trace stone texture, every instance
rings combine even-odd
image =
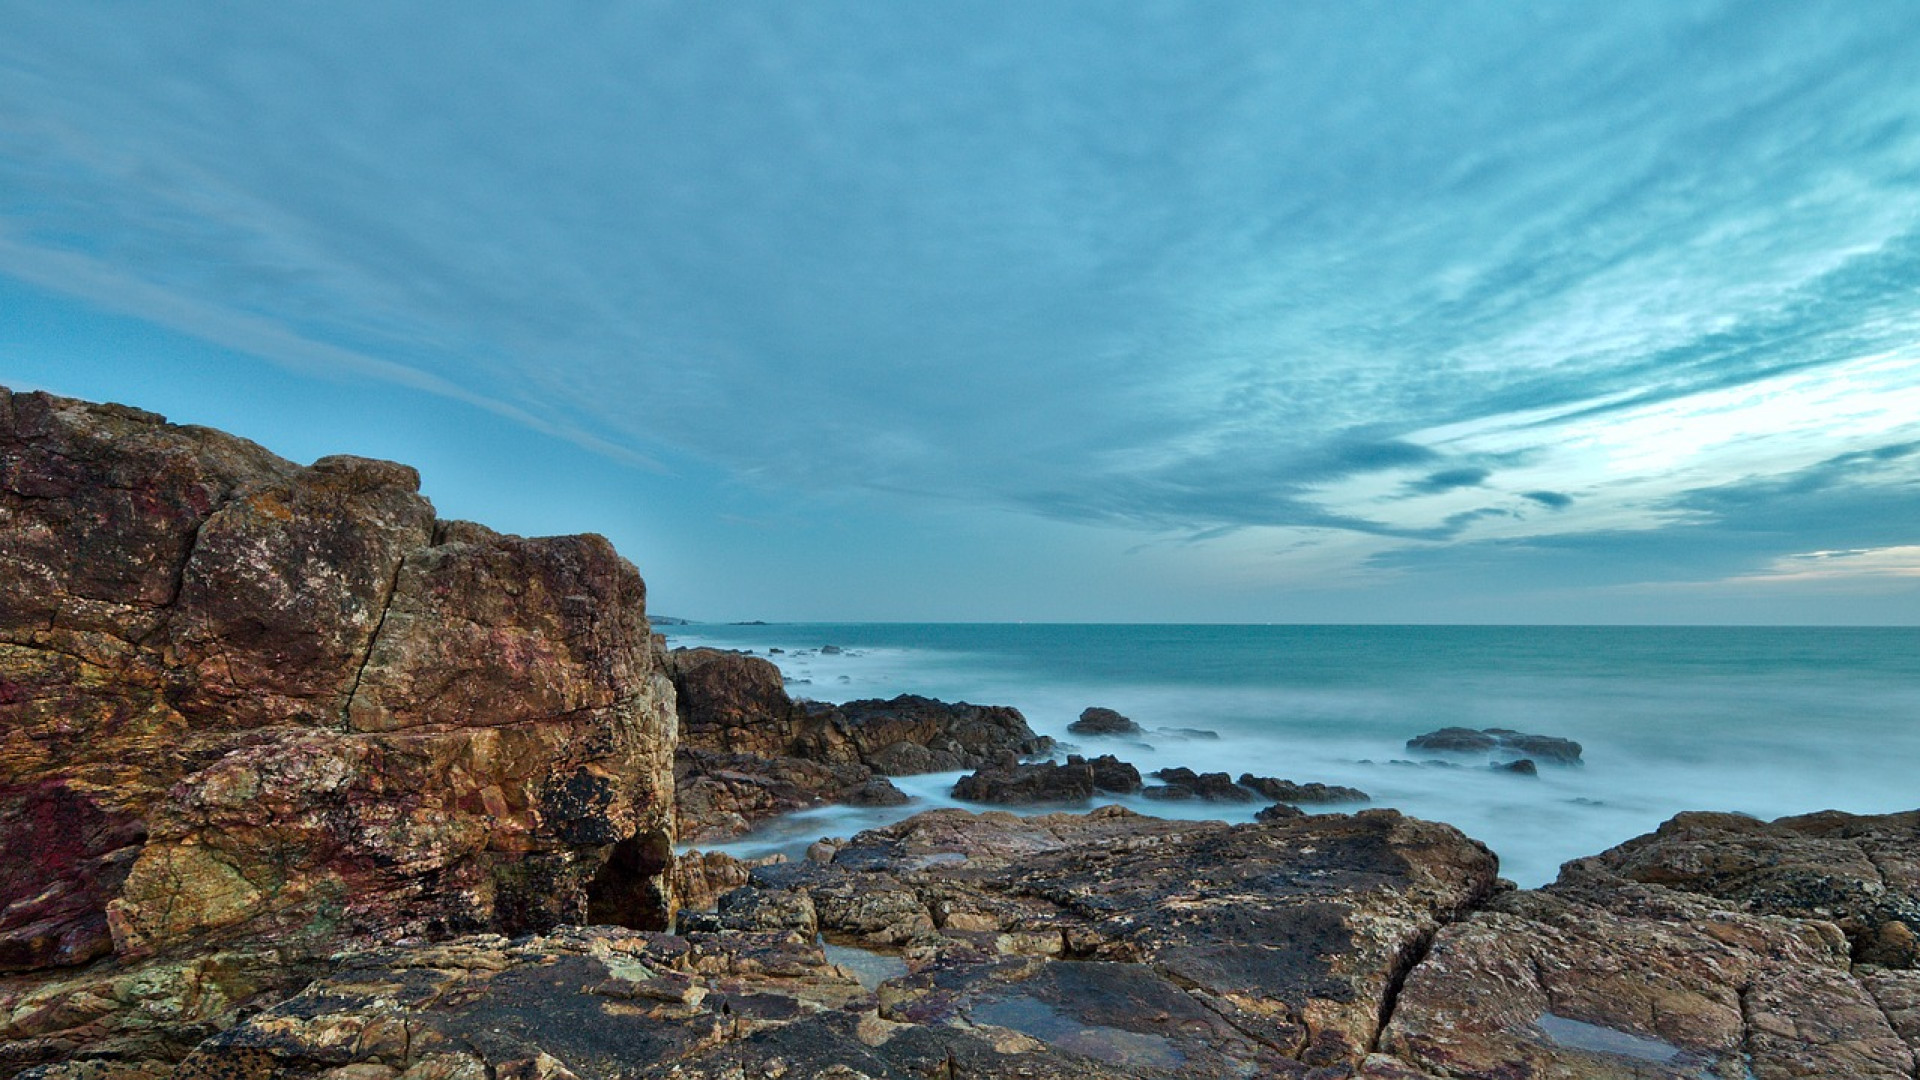
[[[790,930],[903,951],[912,973],[880,986],[880,1016],[894,1023],[1005,1027],[1007,1044],[1045,1046],[1066,1060],[1089,1057],[1102,1075],[1306,1075],[1312,1068],[1347,1069],[1367,1054],[1392,991],[1439,926],[1470,908],[1494,889],[1495,862],[1485,850],[1452,830],[1381,811],[1252,825],[1163,821],[1109,806],[1086,815],[931,812],[859,836],[833,852],[830,863],[789,863],[754,870],[753,884],[724,898],[715,925],[745,931]]]
[[[1848,935],[1858,961],[1908,969],[1920,963],[1920,812],[1868,817],[1829,812],[1764,822],[1734,814],[1682,813],[1653,832],[1589,859],[1594,867],[1630,879],[1712,897],[1744,911],[1833,921]]]
[[[597,536],[528,540],[435,519],[411,468],[339,456],[301,468],[240,439],[124,408],[0,391],[0,849],[0,971],[42,968],[236,941],[302,953],[381,936],[534,929],[588,916],[591,903],[621,892],[630,919],[664,923],[671,903],[662,872],[671,837],[672,689],[646,622],[641,578]]]
[[[1404,1065],[1445,1077],[1715,1077],[1781,1080],[1791,1077],[1912,1077],[1920,988],[1911,970],[1879,966],[1904,957],[1884,950],[1888,925],[1900,925],[1894,894],[1912,881],[1875,871],[1874,856],[1895,869],[1913,841],[1915,814],[1870,817],[1824,814],[1765,823],[1732,815],[1688,814],[1604,854],[1567,864],[1557,882],[1542,891],[1503,894],[1471,918],[1441,930],[1430,954],[1408,977],[1380,1046]]]

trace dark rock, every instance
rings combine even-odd
[[[1306,816],[1305,812],[1296,806],[1282,802],[1277,802],[1272,805],[1262,809],[1255,814],[1255,820],[1264,822],[1287,820]]]
[[[829,644],[820,647],[818,651],[820,655],[840,655],[843,651],[840,647]]]
[[[1164,782],[1164,786],[1143,791],[1146,797],[1167,800],[1201,799],[1206,801],[1243,803],[1257,801],[1257,795],[1236,785],[1228,774],[1221,772],[1198,774],[1184,767],[1170,767],[1156,771],[1153,775]]]
[[[1462,727],[1448,727],[1407,740],[1407,749],[1454,753],[1473,753],[1490,752],[1499,745],[1499,740],[1491,734]]]
[[[1508,762],[1494,764],[1488,767],[1494,771],[1505,772],[1526,776],[1538,776],[1538,769],[1536,763],[1530,759],[1524,758]]]
[[[953,796],[962,800],[1006,805],[1085,804],[1097,791],[1124,794],[1140,791],[1141,781],[1138,771],[1131,765],[1107,755],[1090,760],[1071,755],[1064,764],[1046,762],[1025,764],[1009,761],[962,777],[953,788]]]
[[[1314,782],[1304,784],[1268,777],[1259,777],[1244,772],[1237,783],[1277,802],[1318,804],[1329,803],[1363,803],[1371,801],[1368,794],[1355,788]]]
[[[1408,749],[1442,753],[1511,754],[1554,765],[1575,765],[1581,762],[1582,748],[1579,743],[1562,738],[1522,733],[1511,729],[1491,728],[1478,731],[1461,727],[1448,727],[1407,740]]]
[[[1068,730],[1075,734],[1085,736],[1124,736],[1141,734],[1143,729],[1136,722],[1113,710],[1101,707],[1089,707],[1082,712],[1077,720],[1069,725]]]
[[[885,777],[875,776],[854,788],[842,792],[836,801],[848,805],[870,807],[882,807],[906,805],[911,799]]]

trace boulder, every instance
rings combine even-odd
[[[1559,765],[1577,765],[1581,763],[1582,746],[1578,743],[1564,738],[1523,733],[1511,729],[1493,728],[1477,730],[1461,727],[1448,727],[1407,740],[1407,749],[1441,753],[1502,755],[1529,758],[1539,763]]]
[[[0,929],[0,970],[28,970],[242,942],[300,955],[374,937],[533,930],[589,918],[591,906],[638,925],[665,925],[672,904],[663,861],[671,845],[672,690],[645,617],[641,577],[598,536],[527,540],[435,518],[411,468],[338,456],[302,468],[243,440],[131,409],[0,390]]]
[[[1141,790],[1141,776],[1133,766],[1108,755],[1089,760],[1075,754],[1064,763],[1044,762],[1023,765],[1009,759],[991,768],[979,770],[960,779],[953,789],[953,797],[967,801],[1007,805],[1084,804],[1097,792],[1128,794]]]
[[[1129,718],[1111,709],[1100,707],[1089,707],[1080,714],[1079,718],[1067,727],[1071,733],[1083,736],[1131,736],[1143,734],[1141,726]]]

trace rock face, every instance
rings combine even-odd
[[[662,871],[672,843],[672,689],[645,617],[641,577],[598,536],[527,540],[435,518],[411,468],[338,456],[301,468],[240,439],[122,407],[0,391],[0,887],[0,971],[17,971],[238,941],[301,953],[371,937],[535,930],[590,918],[663,926],[672,904]]]
[[[1482,754],[1515,758],[1530,758],[1536,762],[1560,765],[1576,765],[1581,763],[1582,748],[1579,743],[1563,738],[1522,733],[1511,729],[1493,728],[1478,730],[1460,727],[1449,727],[1408,739],[1407,749],[1431,752],[1463,754]]]
[[[792,701],[776,665],[761,657],[716,649],[677,649],[670,656],[683,738],[676,762],[680,835],[690,840],[714,840],[743,833],[759,821],[791,811],[824,804],[899,805],[907,799],[883,777],[982,767],[1006,754],[1025,755],[1047,752],[1052,741],[1034,734],[1016,709],[941,702],[908,694],[888,701],[864,700],[838,705]]]

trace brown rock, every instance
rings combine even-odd
[[[241,941],[298,955],[372,937],[496,928],[523,932],[599,913],[663,926],[671,903],[663,873],[671,838],[671,688],[643,613],[644,588],[636,572],[597,537],[525,540],[435,519],[411,468],[358,458],[326,458],[304,469],[239,439],[124,408],[0,391],[0,946],[0,970],[20,970]]]

